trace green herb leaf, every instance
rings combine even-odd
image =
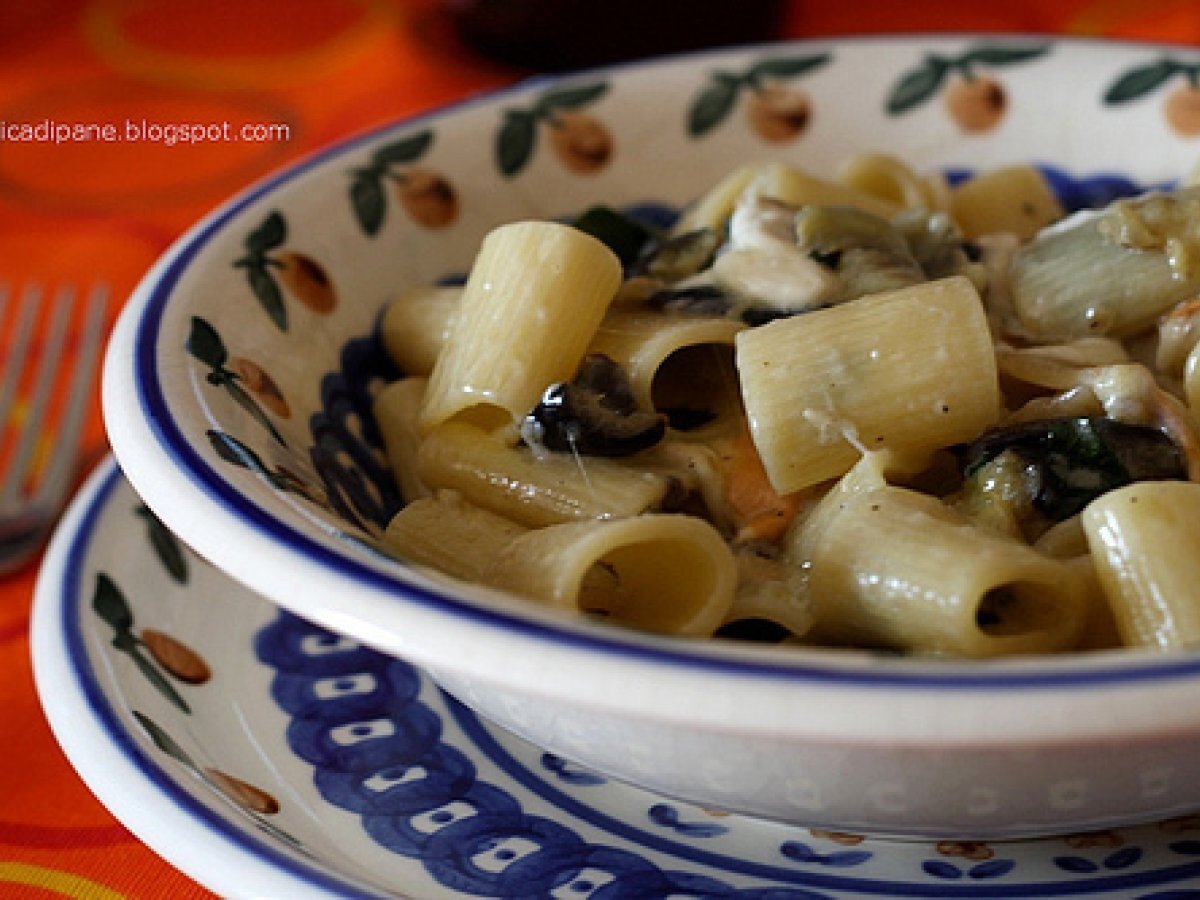
[[[508,110],[505,115],[504,122],[497,135],[496,150],[497,164],[502,174],[507,177],[512,177],[521,171],[528,162],[532,154],[536,138],[536,119],[533,114],[519,110]]]
[[[1118,78],[1107,90],[1103,96],[1103,102],[1107,105],[1117,105],[1136,100],[1155,91],[1168,80],[1182,71],[1182,67],[1171,59],[1165,58],[1157,62],[1131,69]]]
[[[1025,483],[1033,507],[1052,521],[1060,521],[1076,514],[1100,494],[1139,480],[1187,479],[1186,465],[1181,450],[1167,434],[1158,428],[1124,423],[1105,417],[1081,417],[1033,421],[989,431],[966,448],[963,457],[963,474],[969,479],[1002,453],[1013,453],[1021,460]]]

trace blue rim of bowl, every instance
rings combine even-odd
[[[164,452],[196,487],[247,525],[306,560],[367,586],[480,624],[538,639],[550,639],[589,651],[620,655],[655,664],[689,667],[744,676],[878,688],[981,691],[1000,689],[1050,690],[1071,687],[1088,688],[1200,677],[1200,654],[1154,658],[1139,656],[1112,665],[1116,656],[1104,656],[1109,668],[1082,665],[1082,655],[1051,657],[1031,671],[1028,657],[1010,669],[1005,661],[993,664],[887,659],[885,669],[873,658],[870,667],[846,667],[845,657],[832,651],[825,665],[811,653],[793,649],[784,654],[733,645],[715,652],[710,641],[702,650],[684,640],[664,638],[661,645],[649,646],[644,640],[622,639],[618,628],[601,626],[593,632],[507,613],[407,583],[336,552],[275,517],[248,500],[200,456],[171,414],[156,365],[164,315],[172,293],[190,264],[224,226],[266,196],[331,161],[347,155],[389,133],[544,86],[556,78],[541,76],[391,123],[342,141],[280,170],[234,198],[180,239],[156,281],[138,288],[148,293],[134,329],[134,382],[141,411]],[[605,72],[650,70],[664,64],[661,59],[608,67]],[[878,43],[887,39],[866,37],[860,41],[833,38],[807,42],[826,44]],[[1106,47],[1105,41],[1056,39],[1058,45]],[[733,48],[709,53],[683,54],[696,58],[727,56],[746,48]],[[925,43],[937,43],[939,38],[924,37]],[[1113,48],[1137,45],[1114,42]]]
[[[61,644],[65,647],[72,674],[97,726],[106,734],[111,745],[161,793],[219,840],[230,842],[282,873],[300,880],[309,886],[350,898],[377,897],[350,882],[335,877],[326,870],[304,865],[281,850],[241,828],[230,828],[230,822],[181,787],[178,781],[149,757],[135,741],[97,680],[85,646],[80,610],[86,595],[83,579],[86,571],[86,557],[96,533],[98,521],[114,493],[126,479],[110,457],[89,483],[93,488],[72,536],[59,579],[57,620]]]

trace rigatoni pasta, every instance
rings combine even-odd
[[[980,298],[969,281],[959,276],[890,293],[868,296],[831,308],[774,322],[738,335],[737,362],[750,429],[774,489],[785,494],[842,475],[865,450],[929,451],[973,438],[999,418],[1000,402],[992,342]]]
[[[1094,501],[1083,513],[1083,522],[1101,584],[1113,610],[1118,631],[1126,645],[1168,649],[1200,644],[1200,483],[1146,481],[1115,490]]]
[[[572,222],[517,222],[488,234],[463,288],[408,287],[383,315],[380,338],[406,377],[379,392],[375,413],[405,504],[383,536],[399,558],[574,614],[664,633],[972,658],[1128,646],[1168,649],[1200,645],[1200,313],[1200,197],[1195,188],[1152,194],[1068,218],[1039,169],[1017,164],[954,182],[878,152],[847,159],[831,177],[779,162],[747,163],[702,194],[667,228],[600,205]]]
[[[499,227],[487,236],[462,294],[451,330],[433,368],[420,421],[426,430],[457,416],[466,416],[491,428],[516,423],[532,405],[548,383],[571,377],[621,282],[621,266],[614,253],[598,240],[568,226],[545,222],[525,222]]]

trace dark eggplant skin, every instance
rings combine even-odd
[[[1038,420],[989,431],[961,451],[960,464],[965,480],[979,476],[991,462],[1006,453],[1015,455],[1023,467],[1023,486],[1032,508],[1051,521],[1062,521],[1076,514],[1101,494],[1140,480],[1187,480],[1187,464],[1182,450],[1164,430],[1152,426],[1123,423],[1105,416]]]
[[[608,357],[596,354],[586,357],[573,381],[552,384],[545,390],[538,404],[526,417],[521,430],[527,443],[539,445],[550,451],[577,453],[584,456],[609,457],[629,456],[652,447],[662,440],[666,432],[666,419],[663,415],[637,408],[626,373]]]

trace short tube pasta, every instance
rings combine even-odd
[[[1101,586],[1110,603],[1120,636],[1126,645],[1165,650],[1200,644],[1200,505],[1200,483],[1146,481],[1114,490],[1094,500],[1083,512],[1082,520]]]
[[[814,602],[817,638],[833,642],[971,657],[1048,652],[1072,648],[1086,617],[1086,598],[1079,574],[1067,563],[1044,556],[1027,545],[974,525],[932,496],[892,485],[864,491],[834,491],[798,537],[794,560],[808,570],[808,589]]]
[[[421,481],[431,489],[454,489],[477,505],[533,528],[580,519],[635,516],[656,507],[669,489],[669,478],[631,468],[613,460],[589,459],[585,465],[572,454],[546,454],[539,457],[527,448],[509,446],[496,436],[464,423],[450,422],[429,433],[420,445],[417,470]]]
[[[525,527],[504,517],[469,503],[455,491],[440,491],[408,503],[389,522],[382,539],[385,546],[406,562],[427,567],[451,576],[473,582],[483,582],[495,559],[504,555],[513,541],[527,531]]]
[[[782,495],[842,475],[867,450],[923,451],[969,440],[996,421],[1001,407],[992,340],[979,295],[966,277],[956,276],[883,294],[877,294],[741,332],[736,339],[736,359],[749,426],[773,488]]]
[[[723,622],[733,600],[737,580],[735,559],[719,533],[710,525],[695,517],[673,514],[651,514],[627,519],[568,523],[531,531],[516,539],[485,575],[485,581],[496,587],[511,590],[557,608],[594,614],[619,623],[645,630],[692,636],[708,636]]]
[[[622,270],[617,256],[600,241],[569,225],[530,221],[495,228],[485,238],[464,289],[451,331],[432,371],[420,422],[426,431],[459,415],[492,429],[516,424],[536,403],[546,385],[571,378],[621,282]]]
[[[427,376],[431,373],[442,348],[447,340],[459,306],[462,293],[461,286],[418,288],[404,293],[392,301],[385,310],[379,325],[380,338],[388,355],[405,374],[411,376]]]
[[[609,315],[601,324],[589,348],[589,352],[604,354],[622,366],[628,374],[637,404],[644,409],[683,408],[708,411],[727,424],[735,415],[740,419],[739,395],[732,363],[732,350],[735,336],[746,326],[731,318],[676,315],[638,311],[623,311]],[[671,358],[683,353],[708,354],[700,360],[692,360],[683,379],[672,377]]]
[[[965,181],[951,190],[950,205],[951,216],[965,235],[970,238],[999,233],[1012,234],[1023,240],[1031,239],[1043,228],[1062,218],[1064,211],[1045,177],[1037,168],[1027,165],[1014,165],[985,172]]]
[[[373,413],[382,437],[388,463],[404,500],[410,501],[429,494],[417,471],[421,436],[417,421],[427,385],[426,378],[410,377],[401,379],[385,387],[374,400]]]

